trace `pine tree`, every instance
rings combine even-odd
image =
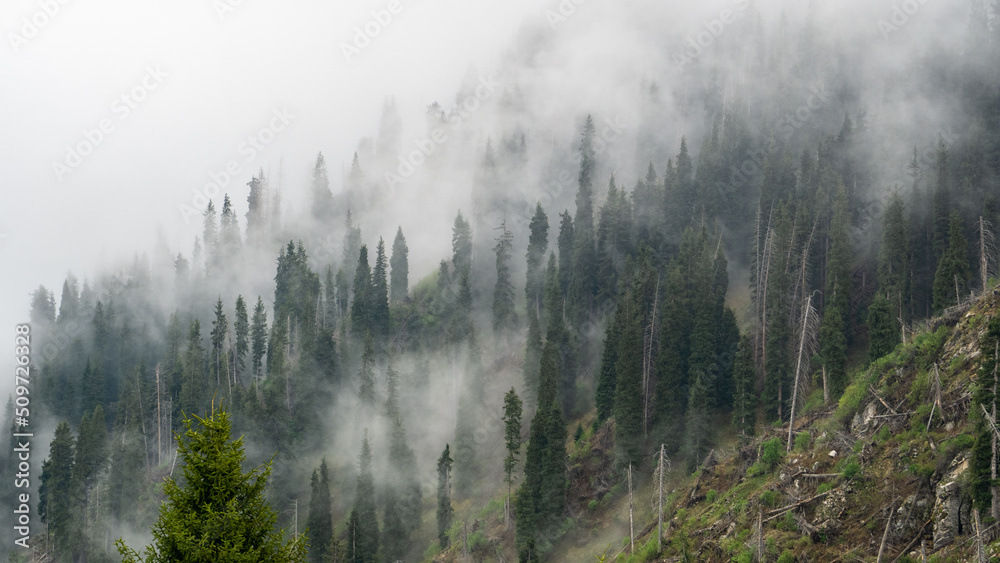
[[[223,309],[223,303],[220,296],[217,301],[214,313],[213,328],[210,334],[212,347],[211,356],[211,371],[215,376],[217,386],[221,385],[221,376],[224,370],[228,377],[228,369],[225,368],[224,361],[225,353],[224,346],[228,332],[228,321]]]
[[[495,247],[497,280],[494,291],[493,308],[493,331],[498,334],[511,329],[516,325],[517,321],[515,310],[515,295],[510,268],[511,249],[513,242],[513,235],[508,229],[504,220],[499,227],[501,233],[497,238]]]
[[[617,365],[621,344],[621,332],[625,323],[625,318],[627,307],[617,307],[613,318],[607,327],[605,337],[595,397],[595,402],[597,418],[595,422],[599,425],[612,416],[617,378]]]
[[[187,346],[184,356],[183,372],[179,399],[182,412],[191,413],[199,411],[203,403],[204,389],[206,381],[204,369],[205,353],[201,343],[200,322],[196,319],[191,322],[188,333]]]
[[[329,181],[324,157],[320,151],[317,156],[313,171],[311,186],[311,194],[312,202],[311,209],[315,220],[320,224],[329,220],[333,210],[333,197],[329,187]]]
[[[949,217],[952,212],[949,176],[949,153],[942,140],[939,140],[936,167],[937,181],[934,187],[932,209],[932,233],[933,255],[937,260],[941,260],[949,245],[950,234]]]
[[[353,300],[351,304],[351,318],[353,334],[360,337],[372,332],[372,309],[371,302],[372,286],[371,273],[368,261],[367,245],[361,245],[358,256],[357,267],[354,275]]]
[[[828,392],[831,397],[839,397],[846,387],[847,381],[847,354],[848,348],[844,325],[844,317],[839,304],[834,303],[827,305],[823,313],[820,329],[820,355],[822,366],[826,373],[829,388]],[[869,312],[869,324],[873,318],[870,307]],[[871,336],[871,324],[869,328]]]
[[[165,478],[164,490],[167,500],[161,504],[159,518],[152,529],[153,543],[145,548],[145,558],[126,546],[122,538],[115,542],[126,563],[155,563],[173,561],[221,561],[306,562],[306,542],[303,536],[284,542],[284,533],[274,531],[277,515],[267,502],[265,492],[271,466],[267,464],[244,473],[241,467],[246,457],[242,437],[232,441],[229,412],[212,408],[207,417],[186,418],[183,423],[185,430],[183,435],[178,435],[178,453],[184,478],[182,487],[170,476]]]
[[[346,215],[345,229],[346,229],[343,245],[342,263],[341,270],[343,272],[347,288],[353,288],[355,276],[357,270],[361,247],[361,233],[360,226],[354,225],[350,209],[348,209]],[[346,291],[342,296],[346,301],[348,297]],[[355,154],[355,162],[357,162],[357,158]]]
[[[268,333],[267,324],[267,313],[261,297],[259,295],[257,302],[254,308],[250,335],[251,341],[251,358],[252,370],[255,380],[261,376],[262,361],[267,351],[267,337]]]
[[[381,346],[385,346],[389,340],[390,330],[389,298],[388,294],[387,263],[384,240],[380,237],[377,247],[375,264],[371,276],[370,300],[371,314],[371,326],[373,335]]]
[[[311,478],[311,490],[307,526],[309,537],[308,559],[310,563],[324,563],[330,560],[333,554],[333,532],[332,505],[330,493],[328,469],[325,458],[323,458],[319,467],[313,471]]]
[[[219,246],[220,260],[230,261],[237,256],[242,246],[242,242],[237,218],[228,194],[225,194],[220,218],[219,241]]]
[[[401,227],[399,227],[395,236],[392,247],[392,255],[390,259],[390,288],[391,298],[393,302],[399,302],[406,299],[408,292],[408,248]]]
[[[618,358],[615,366],[616,380],[613,413],[615,420],[615,439],[617,464],[622,467],[632,464],[636,464],[640,461],[643,436],[642,385],[642,338],[641,315],[636,309],[636,301],[633,293],[629,290],[629,295],[623,298],[623,323]]]
[[[575,237],[573,220],[568,211],[564,211],[560,216],[560,228],[557,239],[557,246],[559,258],[559,284],[560,292],[564,297],[568,293],[573,274],[574,254],[574,243]]]
[[[235,305],[234,331],[235,335],[234,364],[234,377],[239,381],[245,370],[245,359],[250,347],[250,327],[246,303],[242,295],[238,295]]]
[[[874,361],[890,353],[898,344],[900,335],[897,323],[894,318],[892,305],[883,295],[879,294],[873,300],[868,310],[867,320],[869,336],[869,346],[868,355],[869,361]],[[843,383],[834,386],[834,391],[838,393],[843,390]]]
[[[385,496],[384,527],[384,555],[387,560],[403,559],[410,546],[410,537],[420,526],[422,503],[422,490],[414,468],[416,464],[416,458],[412,449],[408,446],[406,432],[398,402],[398,375],[391,365],[387,368],[387,394],[385,413],[391,427],[388,438],[389,480]]]
[[[573,221],[574,233],[572,275],[570,287],[567,297],[568,307],[574,320],[580,322],[591,316],[597,289],[597,276],[598,266],[595,245],[593,197],[593,178],[596,166],[596,157],[593,145],[595,130],[592,118],[588,115],[581,137],[580,148],[580,167],[576,200],[576,211]]]
[[[49,533],[52,537],[54,551],[62,560],[71,556],[83,539],[79,489],[73,479],[75,450],[75,440],[68,424],[64,421],[58,424],[51,444],[48,458],[43,462],[40,480],[38,511],[41,521],[47,524]]]
[[[375,402],[375,378],[374,369],[375,357],[373,341],[371,335],[366,335],[364,342],[364,351],[362,357],[362,364],[358,375],[359,381],[359,398],[362,404],[371,407]]]
[[[439,543],[442,548],[448,548],[449,540],[447,533],[451,527],[454,510],[451,504],[450,494],[451,482],[451,473],[453,462],[450,453],[450,446],[446,444],[444,451],[437,461],[438,480],[437,497],[437,523]]]
[[[379,550],[380,532],[377,519],[374,481],[372,473],[372,454],[369,439],[366,430],[362,445],[356,488],[355,501],[350,515],[348,527],[348,560],[352,563],[373,563],[378,560],[377,555]]]
[[[1000,383],[1000,360],[997,356],[997,352],[1000,348],[1000,318],[994,317],[988,324],[986,332],[980,340],[979,345],[981,356],[978,378],[969,417],[973,424],[975,441],[972,450],[972,457],[970,461],[970,481],[973,504],[984,515],[992,515],[992,510],[999,500],[994,498],[996,491],[996,469],[998,461],[994,428],[988,417],[992,417],[994,423],[997,419],[998,387]]]
[[[889,300],[900,319],[906,320],[910,316],[907,308],[910,298],[909,282],[910,278],[909,239],[909,227],[905,217],[902,197],[895,191],[890,197],[883,219],[883,236],[878,271],[879,291]]]
[[[535,212],[529,224],[529,242],[527,252],[527,270],[525,287],[527,308],[530,316],[533,312],[537,318],[541,318],[544,293],[544,279],[543,262],[548,246],[548,235],[549,225],[548,218],[540,203],[537,203]]]
[[[509,520],[509,515],[513,477],[513,471],[516,466],[521,447],[522,409],[522,403],[513,386],[504,397],[504,411],[503,418],[505,425],[505,443],[508,454],[504,461],[505,478],[508,486],[508,493],[505,505],[505,521]]]
[[[940,312],[950,306],[957,304],[959,299],[967,293],[971,276],[967,252],[966,240],[963,234],[961,219],[957,212],[953,212],[949,223],[948,240],[948,247],[940,259],[935,275],[933,287],[933,303],[935,312]]]
[[[709,421],[710,417],[709,406],[708,387],[705,382],[706,376],[699,368],[690,374],[691,382],[685,420],[685,441],[684,445],[685,453],[689,466],[689,470],[694,469],[703,459],[707,451],[708,437],[710,429]]]
[[[461,211],[459,211],[455,219],[452,232],[452,244],[453,254],[452,263],[457,275],[461,275],[462,272],[471,268],[472,260],[472,234],[471,227],[468,221],[463,218]]]
[[[203,213],[203,232],[202,241],[206,255],[205,271],[208,275],[212,275],[219,263],[220,256],[219,251],[219,239],[215,205],[210,199],[206,209]]]

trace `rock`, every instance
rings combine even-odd
[[[858,436],[871,429],[874,418],[877,414],[876,406],[874,402],[868,404],[862,412],[858,414],[852,419],[851,428],[852,434]]]
[[[935,501],[933,509],[933,543],[935,551],[951,543],[962,528],[962,523],[967,522],[968,516],[963,517],[963,512],[968,512],[969,506],[963,506],[963,500],[961,492],[960,478],[969,466],[969,461],[960,456],[951,463],[948,472],[940,481],[935,491]]]
[[[831,450],[828,454],[829,457],[834,458],[838,455],[838,452],[835,450]]]

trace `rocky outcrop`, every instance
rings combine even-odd
[[[935,551],[953,542],[956,536],[969,530],[971,501],[962,489],[961,477],[969,467],[969,460],[963,456],[959,456],[951,464],[948,471],[939,482],[935,491],[935,501],[933,509],[933,544]]]

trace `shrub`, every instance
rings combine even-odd
[[[822,494],[832,490],[833,486],[831,484],[827,483],[821,483],[817,488],[817,494]]]
[[[860,463],[856,461],[851,461],[846,463],[842,471],[842,475],[843,479],[847,480],[851,480],[860,473],[861,469]]]
[[[806,432],[799,432],[795,437],[794,443],[796,451],[806,451],[811,444],[811,437],[810,433]]]
[[[777,558],[777,563],[794,563],[795,559],[794,555],[791,551],[786,549],[782,553],[778,559]]]
[[[779,464],[783,460],[785,453],[784,443],[780,437],[776,437],[764,443],[762,447],[761,460],[770,470]]]
[[[714,504],[718,497],[718,490],[712,489],[707,492],[706,499],[709,504]]]
[[[760,498],[761,503],[765,506],[770,507],[775,507],[779,505],[780,499],[780,494],[772,490],[768,490],[761,493]]]

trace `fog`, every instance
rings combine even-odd
[[[938,141],[960,143],[969,123],[946,89],[933,88],[935,72],[975,46],[963,42],[970,14],[966,2],[856,0],[829,2],[726,0],[692,3],[645,0],[514,0],[499,4],[449,0],[367,0],[350,4],[313,1],[207,0],[160,3],[106,0],[88,2],[16,0],[0,5],[0,81],[0,189],[1,331],[27,320],[31,294],[41,283],[58,295],[67,271],[92,284],[147,254],[156,279],[169,279],[173,256],[191,257],[207,199],[220,209],[224,192],[232,198],[241,230],[246,227],[248,181],[262,169],[280,198],[284,238],[303,238],[314,272],[340,262],[344,224],[309,224],[311,176],[317,153],[323,153],[339,218],[350,208],[372,260],[380,236],[390,245],[398,225],[408,238],[410,290],[451,255],[451,227],[458,209],[472,219],[479,271],[490,272],[494,228],[504,219],[513,227],[517,298],[521,300],[527,220],[539,201],[549,216],[549,250],[554,250],[559,211],[574,208],[580,129],[589,114],[597,127],[596,203],[602,202],[610,176],[629,191],[651,161],[660,175],[686,136],[694,160],[713,125],[704,105],[745,105],[751,132],[792,157],[838,131],[845,115],[862,116],[879,157],[869,197],[877,202],[895,187],[910,183],[905,169],[915,147],[921,155]],[[439,411],[409,435],[422,468],[425,500],[432,495],[431,462],[454,433],[458,361],[431,359],[429,388],[402,408],[406,419],[418,419],[418,402],[439,398]],[[272,309],[276,246],[267,246],[209,289],[230,308],[238,293],[252,306],[258,293]],[[360,444],[355,395],[340,397],[327,416],[338,443],[351,453],[337,462],[350,467]],[[524,136],[527,153],[522,169],[485,178],[482,171],[488,143],[495,152]],[[209,312],[210,303],[183,303],[184,294],[165,281],[158,305],[166,315],[181,305]],[[402,357],[395,366],[406,384],[429,358]],[[521,382],[519,372],[500,369],[489,396]],[[366,177],[361,189],[346,188],[355,152]],[[487,445],[498,436],[497,415],[480,421]],[[494,359],[524,347],[487,344]],[[302,455],[303,473],[327,451]],[[502,204],[492,208],[482,194],[501,194]],[[381,135],[391,121],[394,106],[399,128]],[[746,264],[733,263],[730,272],[744,277]],[[4,351],[0,366],[13,367],[12,355]],[[343,377],[354,378],[358,366],[348,363]],[[375,425],[371,435],[378,442],[387,430]],[[250,444],[253,456],[268,457],[258,444]],[[791,75],[815,77],[807,85]],[[730,291],[746,292],[739,279]]]

